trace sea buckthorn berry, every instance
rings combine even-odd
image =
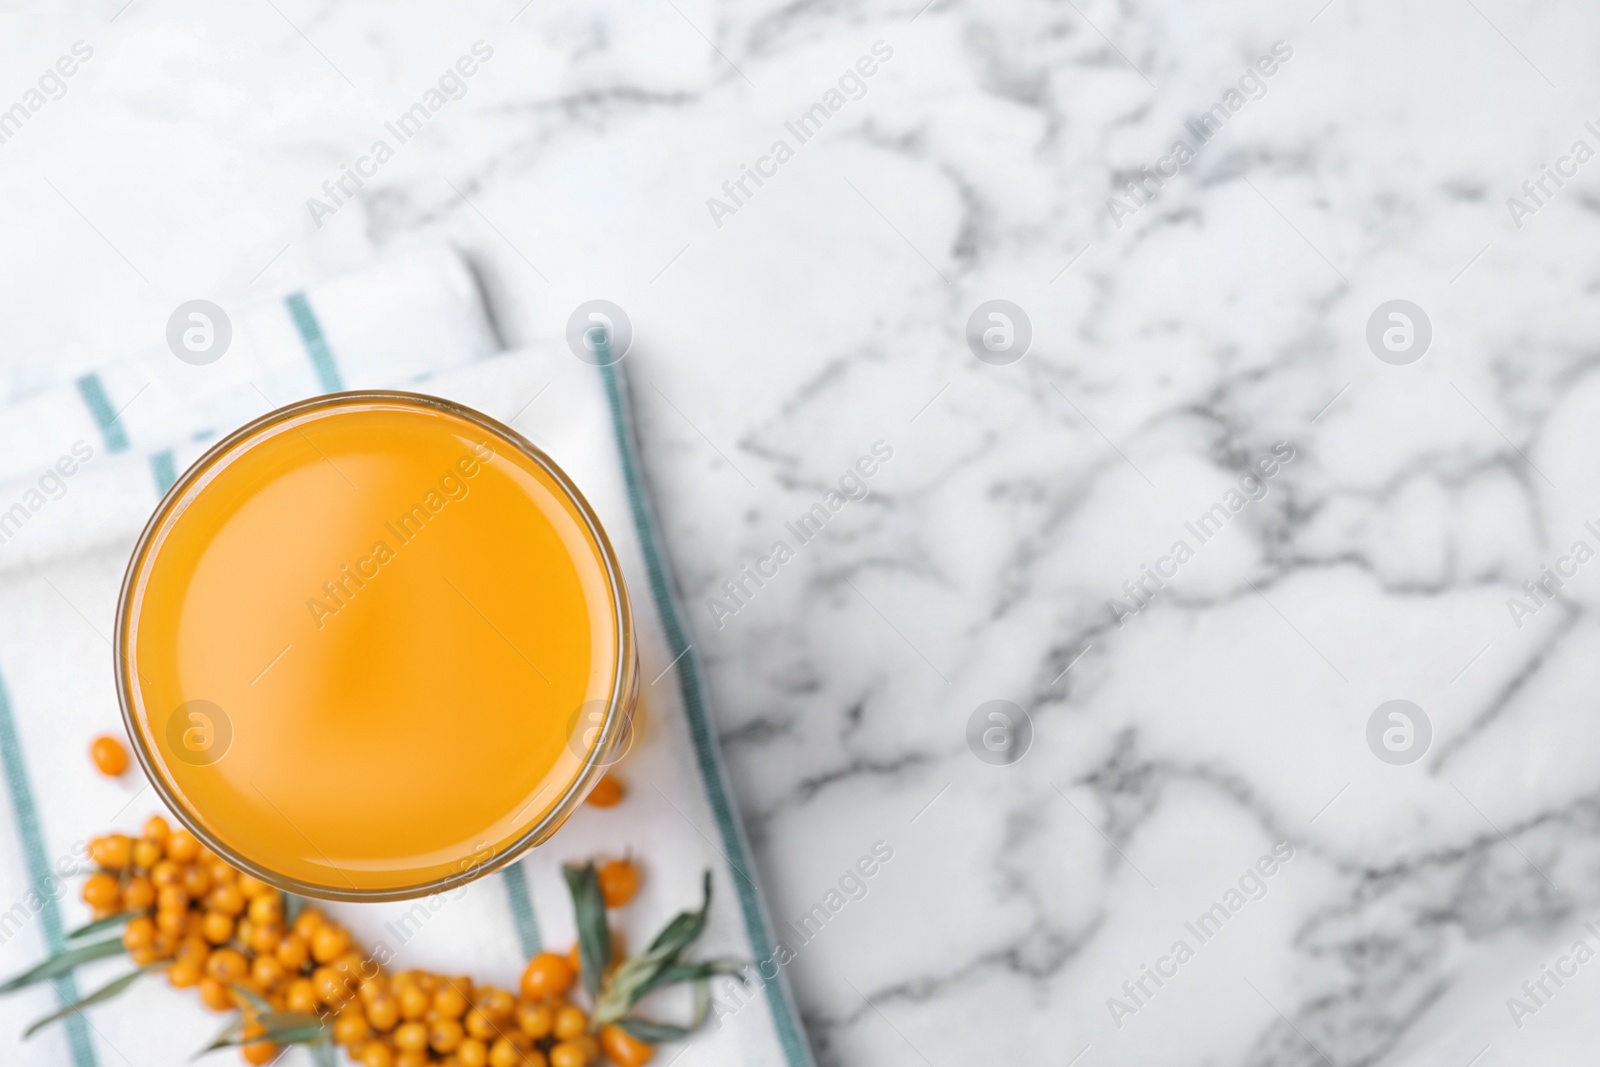
[[[255,933],[255,925],[246,917],[241,917],[236,921],[235,936],[241,944],[248,945]]]
[[[235,949],[225,947],[214,950],[207,959],[205,969],[207,976],[226,985],[230,985],[242,981],[249,972],[249,964],[243,954]]]
[[[183,870],[178,864],[170,859],[163,859],[153,865],[150,869],[150,879],[155,886],[159,888],[171,885],[181,885],[183,878]]]
[[[366,1040],[371,1036],[372,1028],[358,1004],[352,1003],[335,1017],[333,1028],[333,1036],[336,1043],[347,1046]]]
[[[273,956],[256,956],[251,963],[251,981],[258,990],[267,991],[274,989],[287,975],[283,967]]]
[[[493,987],[487,987],[478,991],[474,999],[474,1006],[486,1016],[494,1020],[510,1019],[516,1008],[516,1000],[509,991]]]
[[[119,899],[120,893],[116,877],[106,872],[96,872],[86,879],[80,892],[83,901],[92,907],[101,908],[115,907]]]
[[[494,1042],[489,1051],[488,1063],[490,1067],[522,1067],[526,1062],[524,1051],[513,1044],[509,1038],[502,1037]]]
[[[329,965],[339,972],[357,980],[361,980],[361,976],[369,970],[376,970],[376,963],[369,966],[369,962],[359,949],[352,947],[342,954]]]
[[[397,1025],[400,1017],[397,998],[391,994],[385,993],[373,998],[366,1006],[366,1018],[375,1031],[386,1033]]]
[[[281,927],[275,923],[255,926],[247,943],[250,949],[259,954],[265,954],[272,953],[280,941],[282,932]]]
[[[147,877],[136,875],[129,879],[122,889],[123,904],[130,910],[146,910],[154,906],[156,899],[155,887]]]
[[[273,952],[281,964],[289,970],[298,972],[305,965],[309,958],[309,947],[304,939],[298,935],[292,933],[279,940]]]
[[[371,1042],[362,1049],[360,1060],[362,1067],[394,1067],[395,1061],[395,1054],[393,1049],[381,1042]]]
[[[198,986],[200,998],[205,1007],[211,1010],[220,1012],[232,1010],[236,1005],[227,984],[212,977],[208,976],[201,979]]]
[[[400,1010],[400,1014],[407,1019],[417,1019],[423,1017],[431,1007],[432,997],[418,985],[412,984],[407,984],[399,989],[398,997]]]
[[[254,897],[250,900],[248,909],[250,917],[254,922],[263,924],[281,922],[283,915],[283,908],[281,895],[274,893],[263,893]]]
[[[139,917],[129,922],[124,929],[122,937],[122,943],[125,948],[130,950],[152,946],[156,942],[157,928],[154,920],[148,917]]]
[[[246,873],[242,873],[238,876],[237,883],[242,893],[249,898],[268,893],[277,894],[277,890],[269,884]]]
[[[158,843],[148,840],[141,839],[133,844],[131,855],[131,864],[136,870],[149,871],[162,857],[162,848]]]
[[[424,1049],[398,1049],[395,1056],[394,1067],[424,1067],[431,1062],[428,1052]]]
[[[93,838],[88,845],[89,858],[97,865],[116,870],[120,870],[131,864],[133,840],[119,833]]]
[[[210,873],[205,868],[198,865],[191,865],[184,868],[182,884],[184,888],[192,898],[198,899],[203,898],[212,887],[212,881]]]
[[[200,855],[200,843],[187,829],[178,829],[170,834],[165,846],[166,856],[177,864],[185,864],[193,862]]]
[[[315,989],[311,980],[307,978],[296,978],[289,983],[285,992],[286,1007],[289,1011],[301,1013],[315,1013],[318,1003]]]
[[[175,884],[162,886],[157,890],[157,906],[159,911],[182,912],[188,909],[190,898],[182,885]]]
[[[220,885],[213,889],[207,899],[207,906],[211,910],[230,917],[236,917],[245,910],[245,899],[235,885]]]
[[[280,1053],[280,1046],[268,1041],[253,1042],[241,1047],[241,1056],[244,1062],[255,1067],[272,1063]]]
[[[621,1027],[613,1024],[607,1024],[600,1029],[600,1045],[606,1056],[617,1067],[641,1067],[653,1057],[654,1045],[638,1040]]]
[[[367,970],[375,970],[374,974],[364,980],[359,993],[363,1004],[368,1004],[391,991],[391,981],[379,970],[376,961],[363,960],[362,970],[356,973],[360,974]],[[370,961],[371,967],[366,966]]]
[[[202,923],[201,932],[203,939],[213,945],[220,945],[226,942],[232,937],[234,929],[234,921],[229,917],[219,912],[211,911],[205,913]]]
[[[141,839],[163,846],[170,836],[170,825],[164,817],[158,814],[153,814],[146,819],[141,829]]]
[[[309,943],[318,927],[323,924],[326,920],[321,910],[313,906],[307,906],[297,914],[292,925],[293,932]]]
[[[586,799],[587,803],[600,808],[610,808],[621,802],[625,795],[625,789],[621,782],[613,775],[607,774],[598,782],[588,795]]]
[[[487,1067],[488,1059],[488,1044],[481,1038],[469,1037],[461,1042],[455,1052],[455,1057],[460,1067]]]
[[[464,1027],[468,1035],[475,1038],[491,1040],[499,1035],[499,1029],[495,1020],[491,1018],[479,1008],[474,1008],[467,1012],[463,1022]]]
[[[429,1029],[429,1045],[436,1053],[447,1054],[453,1052],[460,1044],[465,1036],[460,1022],[456,1019],[443,1018],[434,1020]]]
[[[606,906],[614,908],[625,905],[635,896],[639,885],[639,874],[637,868],[628,859],[610,861],[600,866],[597,875]]]
[[[128,950],[127,954],[131,962],[140,967],[148,966],[161,958],[157,950],[152,945],[140,948]]]
[[[554,1012],[548,1004],[524,1002],[518,1005],[516,1012],[517,1024],[523,1033],[535,1040],[543,1039],[551,1034],[553,1028]]]
[[[318,926],[310,941],[312,958],[319,963],[330,963],[344,953],[350,946],[350,935],[344,928],[334,924],[329,923]]]
[[[402,1024],[395,1029],[393,1039],[398,1050],[405,1051],[422,1051],[426,1049],[428,1044],[428,1027],[421,1022],[411,1021]]]
[[[351,998],[354,992],[354,985],[351,978],[330,967],[325,966],[316,968],[312,980],[318,998],[322,1003],[332,1006],[336,1006]]]
[[[566,959],[554,953],[544,952],[533,956],[522,973],[520,985],[522,995],[532,1000],[540,1000],[563,995],[572,984],[575,972]]]
[[[266,1027],[258,1022],[249,1022],[242,1028],[241,1037],[246,1042],[241,1045],[241,1053],[246,1062],[255,1065],[263,1065],[269,1063],[279,1055],[279,1046],[269,1041],[250,1041],[249,1038],[256,1038],[266,1033]]]
[[[571,1004],[561,1007],[555,1014],[553,1024],[553,1034],[558,1040],[565,1041],[578,1037],[587,1032],[588,1026],[588,1015],[580,1008]]]
[[[91,759],[100,772],[109,777],[116,777],[126,771],[129,765],[128,753],[120,740],[110,735],[101,735],[93,740],[90,747]]]
[[[459,1019],[467,1011],[468,999],[455,984],[446,984],[434,994],[432,1009],[438,1017],[446,1019]]]
[[[582,1044],[572,1041],[564,1041],[558,1043],[551,1048],[549,1054],[549,1061],[550,1067],[586,1067],[590,1058],[587,1050]]]
[[[168,910],[156,912],[155,921],[159,931],[175,937],[181,937],[188,936],[190,913],[183,911],[174,911]]]
[[[185,958],[177,960],[167,971],[167,977],[170,984],[175,988],[181,989],[194,987],[199,984],[203,976],[200,963],[192,959]]]

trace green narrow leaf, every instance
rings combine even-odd
[[[33,968],[0,984],[0,994],[9,993],[44,980],[56,977],[84,964],[119,954],[124,952],[120,937],[115,937],[102,942],[96,942],[72,947],[55,954]]]
[[[626,1017],[617,1021],[617,1025],[639,1040],[651,1044],[655,1044],[682,1039],[691,1033],[690,1029],[672,1024],[661,1023],[634,1017]]]
[[[748,966],[744,961],[729,959],[718,959],[685,963],[679,962],[668,965],[658,970],[647,983],[640,988],[634,997],[635,1003],[649,993],[668,986],[693,981],[703,981],[718,975],[738,975],[742,984],[747,983],[743,973]]]
[[[283,924],[286,929],[292,925],[306,904],[306,899],[294,893],[283,892]]]
[[[653,960],[646,956],[632,958],[622,963],[612,974],[593,1003],[592,1017],[597,1026],[616,1021],[625,1016],[640,995],[640,990],[649,984],[664,965],[663,961]]]
[[[230,987],[231,992],[248,1002],[255,1011],[264,1014],[273,1012],[272,1005],[258,993],[242,985],[235,984]]]
[[[628,1017],[620,1020],[616,1023],[637,1039],[653,1044],[680,1039],[688,1036],[703,1025],[708,1014],[711,1002],[708,982],[702,979],[696,983],[694,991],[694,1006],[691,1020],[687,1026],[683,1026],[635,1017]]]
[[[274,1012],[258,1015],[256,1020],[269,1030],[297,1029],[308,1027],[327,1026],[322,1017],[314,1013],[291,1012]]]
[[[114,998],[131,986],[133,982],[144,975],[152,967],[142,967],[113,981],[73,1003],[31,1024],[23,1033],[23,1040],[29,1038],[46,1025],[82,1011],[91,1006]]]
[[[328,1033],[327,1027],[320,1024],[313,1026],[272,1030],[247,1038],[235,1038],[236,1043],[241,1045],[269,1041],[280,1045],[299,1044],[309,1044],[324,1041]]]
[[[191,1062],[200,1058],[210,1052],[225,1046],[228,1038],[240,1031],[244,1025],[245,1021],[242,1012],[236,1012],[233,1018],[229,1021],[219,1030],[210,1043],[190,1057]]]
[[[201,1054],[225,1047],[236,1047],[263,1042],[269,1042],[281,1045],[301,1044],[309,1045],[325,1041],[328,1035],[328,1028],[320,1023],[313,1026],[290,1027],[273,1029],[246,1037],[242,1032],[206,1049]]]
[[[279,1044],[309,1043],[321,1040],[328,1036],[328,1027],[318,1016],[306,1013],[268,1012],[255,1018],[265,1029],[263,1033],[246,1038],[241,1033],[246,1021],[242,1015],[223,1029],[211,1043],[196,1053],[192,1060],[219,1049],[269,1040]]]
[[[703,876],[703,903],[697,912],[682,912],[669,922],[649,947],[648,954],[670,962],[699,936],[704,930],[711,901],[711,873],[708,869]]]
[[[603,975],[611,962],[611,940],[603,895],[594,863],[590,862],[581,867],[567,865],[563,867],[563,873],[573,900],[583,984],[592,1001],[599,997]]]
[[[82,940],[107,929],[122,926],[132,919],[145,913],[135,910],[118,913],[84,925],[68,932],[65,936],[69,942]]]

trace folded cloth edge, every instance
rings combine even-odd
[[[630,511],[648,570],[651,592],[670,650],[679,664],[678,679],[699,769],[729,862],[745,879],[735,879],[748,942],[760,958],[770,958],[775,951],[771,920],[762,895],[749,875],[749,847],[712,726],[698,659],[688,638],[675,582],[670,572],[644,477],[634,432],[626,378],[615,363],[600,366],[623,472]],[[772,980],[764,979],[757,964],[758,980],[763,982],[773,1021],[788,1067],[815,1067],[783,969]]]

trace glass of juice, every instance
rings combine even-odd
[[[627,745],[639,686],[627,593],[614,552],[589,504],[553,460],[511,429],[470,409],[433,397],[397,392],[347,392],[298,402],[255,420],[219,442],[177,481],[151,518],[134,551],[122,588],[114,640],[119,698],[130,738],[149,779],[182,823],[227,861],[283,889],[320,898],[368,901],[415,897],[449,888],[501,867],[554,832]]]

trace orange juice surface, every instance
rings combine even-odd
[[[350,394],[296,405],[234,434],[187,473],[158,511],[129,570],[119,621],[120,681],[127,718],[149,772],[177,811],[224,850],[279,884],[320,895],[366,898],[409,895],[501,857],[570,796],[597,741],[596,718],[623,684],[625,601],[604,536],[562,476],[507,430],[464,409],[408,394]]]

